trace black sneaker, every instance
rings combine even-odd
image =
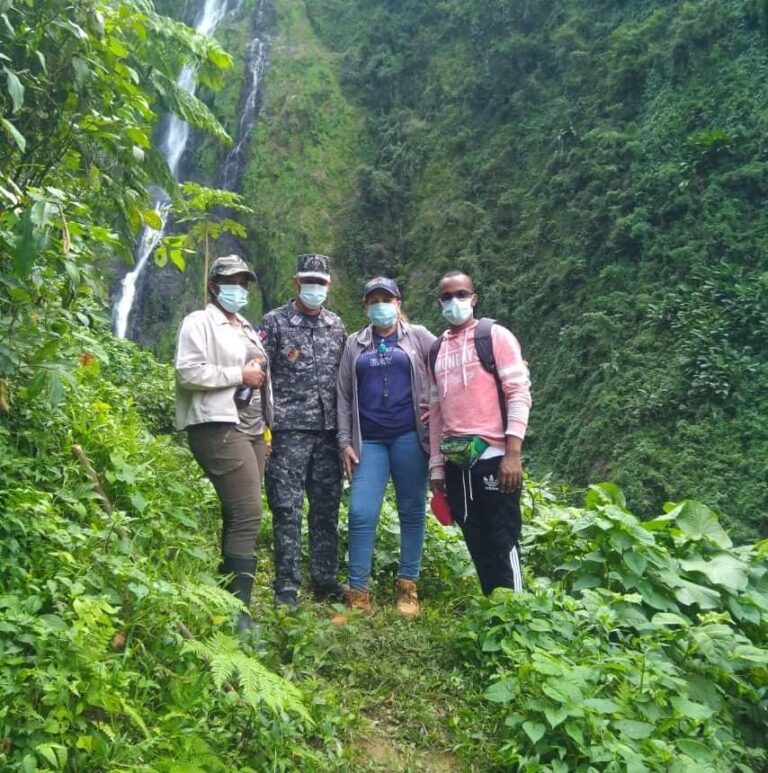
[[[328,599],[330,600],[343,602],[345,599],[345,593],[349,590],[349,586],[338,581],[334,580],[320,584],[314,584],[312,589],[314,600],[319,601]]]
[[[276,606],[283,606],[292,609],[298,608],[299,604],[297,591],[290,589],[275,592],[275,602]]]

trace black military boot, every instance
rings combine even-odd
[[[225,575],[233,575],[226,588],[247,607],[250,603],[256,565],[256,559],[223,555],[220,567],[220,572]],[[257,630],[257,626],[252,619],[249,613],[242,611],[238,614],[237,627],[240,631]]]
[[[327,580],[318,582],[312,581],[312,588],[313,596],[316,601],[329,600],[341,602],[345,601],[346,595],[349,589],[349,586],[340,582],[334,578]]]

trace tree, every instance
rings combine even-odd
[[[55,400],[79,349],[97,348],[88,332],[103,309],[88,300],[104,294],[97,263],[117,253],[129,254],[135,232],[144,224],[153,224],[154,212],[147,207],[149,183],[161,183],[174,199],[178,195],[162,156],[152,148],[151,135],[160,114],[170,111],[191,124],[228,143],[229,136],[204,104],[178,86],[175,79],[182,65],[192,64],[203,82],[215,88],[232,60],[213,39],[199,35],[184,25],[156,13],[148,0],[122,0],[115,2],[48,0],[31,4],[0,0],[0,129],[6,141],[0,144],[0,410],[7,410],[9,385],[16,379],[34,393],[46,388],[50,399]]]

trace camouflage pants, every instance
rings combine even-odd
[[[268,502],[273,515],[273,530],[275,561],[275,591],[298,590],[301,584],[300,564],[301,556],[301,525],[303,502],[305,491],[309,502],[308,523],[309,527],[310,575],[313,586],[322,586],[337,580],[338,558],[338,512],[341,493],[342,474],[336,439],[334,431],[284,431],[274,431],[272,442],[272,453],[267,462],[266,477],[266,490]]]

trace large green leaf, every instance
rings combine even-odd
[[[510,679],[503,679],[489,686],[483,694],[486,699],[496,703],[509,703],[518,693],[518,689],[516,680]]]
[[[746,564],[734,556],[725,553],[714,556],[711,560],[697,559],[684,560],[680,562],[682,568],[689,572],[697,572],[703,574],[708,578],[710,583],[722,586],[735,593],[745,590],[748,584],[748,568]]]
[[[664,625],[678,625],[684,627],[690,626],[690,621],[678,614],[661,612],[654,615],[652,619],[653,624],[661,626]]]
[[[710,718],[716,712],[710,707],[703,704],[694,702],[680,696],[673,696],[670,701],[674,707],[683,717],[700,722]]]
[[[613,714],[619,710],[619,706],[613,701],[609,699],[599,698],[588,698],[583,701],[584,707],[601,714]]]
[[[538,722],[528,721],[523,723],[523,729],[533,744],[536,744],[544,735],[546,731],[546,726]]]
[[[711,763],[714,759],[714,755],[708,746],[700,741],[692,739],[681,739],[677,741],[677,745],[681,752],[695,761],[702,764],[706,764]]]
[[[36,258],[46,247],[48,240],[48,234],[47,229],[36,226],[34,221],[39,215],[34,206],[25,211],[17,227],[13,266],[14,271],[19,277],[24,277],[29,273]]]
[[[687,605],[696,605],[703,609],[714,609],[721,605],[721,598],[719,593],[707,587],[694,583],[688,581],[682,580],[679,585],[675,590],[675,597],[681,603]]]
[[[670,522],[674,522],[683,537],[692,540],[708,540],[722,549],[730,548],[733,544],[727,534],[720,525],[717,515],[709,508],[699,502],[691,500],[686,500],[664,515],[646,523],[645,527],[649,529],[662,528]]]
[[[634,740],[642,740],[650,737],[654,730],[654,725],[650,723],[636,720],[625,719],[616,720],[612,723],[620,733]]]
[[[593,484],[589,486],[585,498],[585,504],[587,508],[594,508],[600,505],[605,505],[612,504],[622,509],[626,509],[626,501],[623,493],[620,487],[612,482],[602,482],[598,484]]]
[[[20,151],[24,152],[26,149],[26,139],[11,122],[4,118],[0,118],[0,123],[10,138],[16,145]]]
[[[624,553],[622,557],[623,562],[637,575],[642,576],[647,565],[647,561],[644,556],[633,550],[631,550]]]

